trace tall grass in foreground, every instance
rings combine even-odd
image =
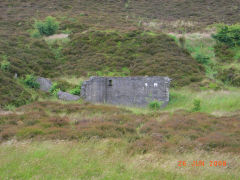
[[[222,90],[218,91],[211,91],[213,90],[197,92],[189,90],[183,89],[181,90],[171,90],[170,93],[170,102],[168,106],[167,105],[166,110],[171,110],[173,111],[177,109],[182,109],[191,110],[192,107],[195,99],[199,99],[201,102],[201,112],[213,113],[216,112],[232,112],[236,111],[240,109],[240,91],[236,89],[235,90],[227,91]]]
[[[110,180],[114,179],[118,180],[139,179],[157,179],[172,180],[176,179],[181,180],[190,180],[194,179],[198,180],[211,179],[232,180],[239,179],[240,163],[240,157],[236,155],[215,153],[207,153],[203,151],[185,154],[168,154],[150,153],[142,155],[129,155],[126,150],[126,141],[115,139],[95,140],[93,139],[87,142],[68,142],[64,141],[32,142],[21,142],[10,144],[4,144],[0,145],[0,175],[1,179],[87,179],[99,179]],[[209,167],[209,161],[218,161],[223,160],[227,162],[227,167]],[[191,167],[190,163],[195,160],[201,160],[205,161],[205,167]],[[188,165],[185,167],[178,167],[178,161],[187,161]]]
[[[194,100],[198,99],[200,102],[200,107],[199,111],[202,112],[209,113],[217,115],[220,115],[240,110],[240,90],[236,88],[232,88],[231,90],[220,90],[216,91],[210,90],[200,91],[196,91],[190,90],[186,88],[181,88],[183,89],[171,89],[170,92],[170,101],[168,105],[163,109],[159,111],[168,111],[173,112],[176,110],[182,109],[184,110],[191,111],[194,107]],[[141,114],[142,113],[146,114],[152,111],[148,108],[140,108],[128,107],[127,109],[131,110],[132,111],[137,114]]]

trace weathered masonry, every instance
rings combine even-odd
[[[167,77],[162,77],[158,76],[150,77],[140,76],[138,77],[91,77],[90,80],[86,81],[82,84],[81,95],[86,101],[96,103],[103,103],[119,105],[138,106],[145,106],[149,104],[152,100],[162,101],[164,107],[169,101],[169,87],[171,79]]]

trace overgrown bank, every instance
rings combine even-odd
[[[87,140],[96,137],[101,139],[110,138],[119,138],[129,141],[128,148],[129,153],[144,153],[153,151],[168,152],[191,152],[197,150],[229,152],[233,152],[238,153],[240,145],[238,140],[239,138],[238,128],[240,120],[238,114],[230,116],[217,117],[197,112],[176,111],[172,113],[167,112],[163,113],[155,111],[147,114],[136,114],[126,109],[103,105],[81,104],[64,104],[56,102],[37,102],[17,109],[16,113],[4,114],[0,116],[0,140],[5,141],[14,138],[19,140],[28,139],[44,140],[48,139],[75,140]]]

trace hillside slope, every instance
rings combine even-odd
[[[208,1],[191,0],[183,0],[179,1],[175,0],[168,1],[164,0],[157,0],[145,1],[147,0],[115,1],[106,0],[60,1],[55,0],[49,1],[35,1],[37,0],[25,1],[18,0],[14,1],[6,0],[0,3],[0,62],[7,58],[10,63],[10,68],[8,73],[1,72],[1,76],[2,82],[9,78],[9,89],[17,94],[18,84],[13,77],[16,72],[20,78],[28,74],[33,74],[46,77],[55,77],[61,75],[74,75],[79,76],[100,75],[153,75],[170,76],[173,80],[171,85],[181,86],[200,81],[204,78],[203,72],[204,68],[195,61],[188,52],[177,46],[175,42],[169,37],[161,33],[145,32],[141,22],[156,20],[170,22],[179,20],[197,22],[198,24],[197,29],[204,27],[209,24],[220,22],[231,23],[237,22],[239,18],[239,8],[240,2],[236,0],[226,1],[221,0],[216,2],[212,0]],[[41,20],[50,15],[55,16],[60,23],[60,28],[57,33],[67,32],[71,34],[69,42],[61,47],[50,46],[43,38],[37,39],[31,37],[31,33],[35,19]],[[7,97],[8,91],[1,89],[1,97]],[[12,100],[1,99],[5,103],[12,102]]]
[[[9,74],[6,74],[1,71],[0,72],[0,108],[9,105],[7,104],[12,104],[16,106],[18,106],[26,104],[31,98],[31,94],[30,94],[26,91],[11,78]]]
[[[129,75],[135,76],[138,75],[147,75],[152,76],[156,75],[163,76],[170,76],[173,80],[173,85],[183,86],[201,80],[203,76],[203,68],[186,52],[182,49],[178,47],[174,40],[166,35],[162,34],[156,34],[140,31],[131,31],[126,33],[99,31],[90,31],[92,32],[73,34],[71,43],[63,50],[63,54],[65,55],[66,63],[60,66],[61,73],[65,71],[68,74],[83,76],[89,73],[97,76],[96,71],[102,71],[106,70],[109,72],[123,72],[129,69]]]
[[[210,24],[222,22],[227,23],[235,23],[239,21],[240,15],[240,2],[237,0],[232,0],[228,1],[222,0],[214,1],[216,0],[130,0],[119,0],[115,1],[107,0],[96,0],[66,1],[62,0],[40,1],[35,0],[27,1],[15,0],[17,1],[4,0],[0,6],[1,15],[0,13],[0,28],[4,27],[9,32],[21,28],[28,28],[32,25],[28,23],[31,18],[35,17],[40,18],[49,15],[59,15],[59,17],[63,18],[67,16],[80,18],[82,22],[105,28],[112,28],[127,29],[132,26],[134,21],[136,25],[140,19],[152,19],[164,21],[174,21],[179,20],[198,22],[198,27],[194,27],[193,29],[198,29],[202,26],[204,27]]]

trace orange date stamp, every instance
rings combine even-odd
[[[191,166],[194,167],[202,167],[206,166],[215,167],[223,167],[227,166],[227,162],[225,161],[209,161],[198,160],[190,162],[184,161],[178,161],[178,166],[181,167]]]

